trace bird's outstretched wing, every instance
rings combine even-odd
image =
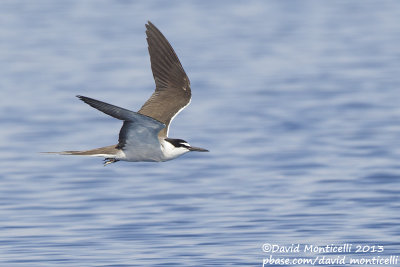
[[[76,96],[82,101],[104,113],[113,117],[124,121],[124,122],[119,134],[119,142],[116,148],[121,149],[128,145],[138,148],[150,145],[159,148],[158,134],[166,125],[150,117],[116,106],[84,96]]]
[[[138,112],[141,114],[151,117],[165,124],[166,126],[159,134],[160,137],[166,137],[168,133],[168,127],[173,118],[184,108],[190,103],[191,95],[190,82],[177,56],[169,42],[157,28],[150,22],[146,26],[146,32],[152,71],[156,86],[155,91]]]

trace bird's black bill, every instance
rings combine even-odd
[[[209,152],[209,150],[197,147],[189,147],[188,149],[191,151],[205,152]]]

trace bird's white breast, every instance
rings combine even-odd
[[[151,145],[147,146],[144,145],[139,147],[126,146],[116,158],[120,160],[135,162],[139,161],[158,162],[171,160],[184,154],[190,151],[183,147],[176,147],[169,142],[161,138],[159,148]]]
[[[171,160],[184,154],[188,152],[189,152],[189,150],[183,147],[176,147],[169,142],[164,140],[163,140],[159,143],[161,143],[161,150],[163,154],[163,161],[166,161]]]

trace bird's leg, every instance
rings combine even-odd
[[[104,166],[108,165],[109,164],[114,163],[118,161],[120,161],[114,158],[105,158],[104,161]]]

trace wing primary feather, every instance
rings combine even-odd
[[[138,113],[116,106],[91,98],[83,96],[77,95],[78,98],[87,104],[100,111],[117,119],[122,120],[132,121],[133,117],[133,115]]]
[[[146,25],[147,33],[148,37],[147,39],[150,44],[151,42],[150,48],[154,50],[156,48],[162,51],[161,55],[166,58],[168,58],[171,62],[175,62],[179,63],[180,66],[181,64],[175,52],[170,44],[165,37],[155,26],[155,25],[148,21],[148,25]],[[153,40],[154,37],[154,42]]]
[[[177,55],[171,45],[162,33],[149,21],[146,25],[146,32],[152,72],[156,84],[156,88],[154,93],[146,102],[139,111],[140,114],[144,114],[164,123],[167,127],[160,132],[160,136],[166,136],[169,123],[173,117],[189,103],[191,96],[190,82]]]

